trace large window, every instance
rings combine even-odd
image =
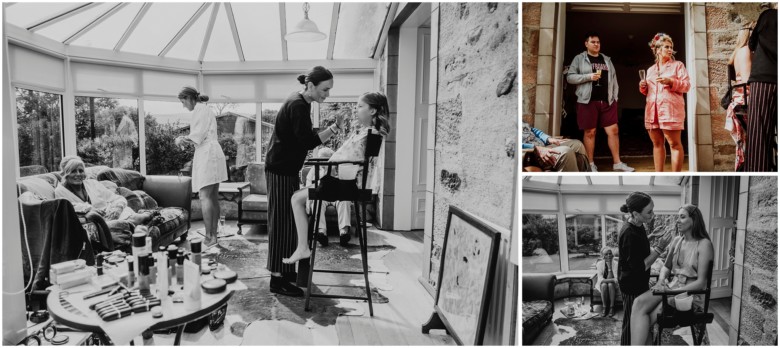
[[[184,151],[175,146],[174,140],[177,136],[188,134],[191,120],[191,112],[185,109],[180,102],[156,101],[144,101],[144,109],[146,168],[147,174],[158,175],[177,175],[181,172],[191,174],[191,162],[193,158],[194,151],[193,147],[186,147]]]
[[[256,107],[256,103],[212,103],[211,105],[216,115],[219,142],[226,157],[228,167],[229,177],[228,181],[235,182],[243,182],[245,170],[247,165],[255,161],[256,155],[256,138],[255,134],[256,124],[255,116]]]
[[[265,163],[265,158],[270,144],[270,140],[272,136],[276,119],[276,116],[282,105],[282,103],[261,103],[261,131],[262,147],[260,157],[261,155],[260,161]]]
[[[337,135],[327,140],[323,145],[329,147],[335,151],[337,150],[358,126],[358,122],[355,111],[357,103],[355,102],[334,102],[330,103],[320,103],[320,122],[318,126],[321,129],[328,127],[335,122],[335,116],[340,115],[345,118],[344,129]]]
[[[16,109],[18,140],[20,175],[23,176],[45,172],[58,171],[62,155],[62,125],[61,121],[62,113],[62,95],[19,88],[16,88]]]
[[[566,229],[569,270],[588,270],[595,269],[595,264],[600,256],[600,250],[602,246],[602,220],[600,215],[566,215]]]
[[[522,237],[522,255],[523,263],[522,268],[524,273],[551,273],[561,271],[561,267],[558,238],[558,229],[557,216],[554,214],[523,214]]]
[[[94,165],[104,165],[114,168],[140,170],[139,149],[138,114],[137,101],[132,99],[99,98],[95,97],[75,97],[75,104],[77,153],[86,163]]]

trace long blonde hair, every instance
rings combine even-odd
[[[728,65],[733,65],[738,51],[741,48],[748,45],[750,35],[756,23],[755,21],[752,21],[740,29],[735,48],[729,60]]]

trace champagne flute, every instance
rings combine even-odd
[[[641,80],[645,80],[646,76],[646,70],[643,69],[639,70],[640,81]]]
[[[601,86],[600,83],[601,74],[602,70],[601,69],[597,69],[595,73],[599,75],[599,80],[598,78],[596,86]]]

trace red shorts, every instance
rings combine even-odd
[[[610,105],[606,102],[602,101],[591,101],[587,104],[577,103],[577,122],[580,130],[591,129],[599,127],[604,128],[618,123],[617,100]]]

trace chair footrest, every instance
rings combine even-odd
[[[313,272],[326,273],[348,274],[363,274],[363,272],[361,271],[349,271],[333,270],[315,269],[311,271]]]
[[[355,296],[341,295],[321,294],[310,294],[309,296],[311,297],[326,298],[347,299],[364,300],[368,301],[370,299],[366,296]]]

